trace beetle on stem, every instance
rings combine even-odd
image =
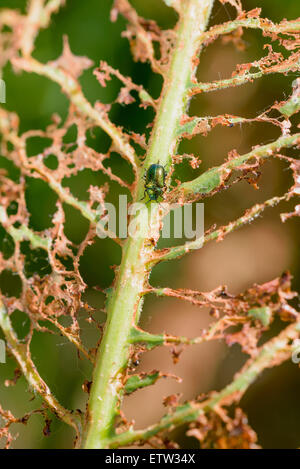
[[[165,168],[158,163],[156,164],[151,164],[146,172],[144,176],[145,183],[144,188],[145,188],[144,195],[142,199],[143,200],[147,193],[149,200],[147,203],[151,202],[152,200],[157,201],[160,196],[162,196],[166,188],[165,180],[167,174]]]

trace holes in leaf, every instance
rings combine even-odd
[[[30,214],[30,224],[33,229],[40,231],[48,228],[52,226],[52,217],[56,210],[56,206],[57,196],[47,183],[39,179],[31,178],[27,178],[26,182],[27,184],[25,195],[27,207]]]
[[[11,152],[14,150],[14,145],[12,144],[13,143],[9,141],[6,143],[8,151]]]
[[[174,171],[172,175],[172,183],[173,181],[176,186],[176,180],[181,180],[179,181],[184,182],[192,179],[196,177],[200,170],[195,170],[191,167],[189,159],[183,159],[183,161],[175,166]],[[182,153],[186,153],[183,151],[179,152]]]
[[[76,142],[77,138],[78,131],[77,130],[77,126],[74,124],[68,128],[68,129],[62,140],[64,144],[68,144],[71,143]]]
[[[106,168],[110,167],[112,171],[113,174],[119,177],[129,184],[133,183],[134,179],[134,174],[132,170],[132,167],[129,162],[128,162],[118,154],[114,152],[112,153],[111,153],[110,157],[104,160],[103,164]]]
[[[78,147],[78,145],[76,144],[69,144],[67,145],[66,145],[64,149],[65,153],[71,153],[75,151]]]
[[[5,25],[1,26],[1,33],[9,33],[13,32],[12,28],[8,25],[4,24]]]
[[[56,170],[58,167],[58,159],[55,155],[51,154],[50,153],[43,161],[45,166],[50,169],[52,170]]]
[[[158,41],[153,41],[154,55],[156,59],[156,60],[160,60],[161,59],[161,55],[160,44]]]
[[[0,168],[2,168],[6,170],[6,177],[7,177],[12,180],[17,182],[19,179],[20,175],[20,171],[13,163],[13,162],[2,156],[0,156]]]
[[[31,137],[26,140],[26,152],[28,157],[33,156],[41,153],[52,144],[52,139],[44,137],[40,137],[36,136],[37,137]]]
[[[18,338],[21,340],[25,338],[28,334],[30,330],[30,320],[27,314],[19,310],[15,310],[11,315],[10,318],[14,329],[17,334]]]
[[[63,187],[69,187],[73,195],[80,200],[89,200],[89,195],[88,190],[90,185],[97,186],[101,186],[106,180],[107,182],[107,177],[102,174],[102,172],[96,172],[89,169],[84,169],[77,174],[68,178],[63,179]]]
[[[86,145],[92,148],[96,151],[100,153],[107,153],[111,145],[111,139],[103,130],[98,127],[93,127],[86,132]]]
[[[50,295],[50,296],[47,297],[45,301],[45,305],[49,305],[55,298],[54,297]]]
[[[8,259],[12,256],[14,252],[15,244],[12,237],[6,232],[4,228],[0,225],[0,250],[3,254],[4,259]]]
[[[117,126],[121,126],[125,129],[130,129],[136,132],[141,134],[145,131],[145,127],[148,123],[153,121],[154,115],[154,110],[150,107],[144,109],[140,108],[138,103],[134,102],[125,106],[124,105],[116,104],[115,107],[116,114],[114,116],[114,121]]]
[[[65,220],[64,227],[64,232],[67,238],[73,243],[78,244],[82,242],[86,235],[88,231],[89,226],[89,222],[82,216],[80,212],[71,206],[64,203]]]
[[[64,327],[71,327],[73,322],[71,317],[66,316],[62,316],[58,318],[58,322]]]
[[[29,242],[25,241],[21,243],[21,252],[25,255],[24,270],[26,277],[32,277],[33,275],[37,275],[42,278],[46,275],[51,273],[52,271],[51,267],[49,263],[47,251],[41,248],[33,249],[30,246]]]
[[[73,259],[69,256],[64,256],[64,257],[56,255],[57,258],[68,271],[73,271],[74,269]]]
[[[115,273],[111,266],[112,265],[118,265],[120,262],[121,249],[117,249],[117,247],[111,239],[106,238],[104,239],[97,239],[92,245],[87,247],[80,259],[80,272],[84,280],[88,286],[101,285],[101,287],[108,287],[114,279]]]
[[[18,274],[9,270],[4,270],[0,275],[0,289],[3,294],[10,297],[20,297],[21,292],[22,288],[22,283],[20,278]]]
[[[9,216],[12,215],[16,215],[18,210],[18,202],[16,201],[12,201],[9,205],[7,209],[7,213]]]

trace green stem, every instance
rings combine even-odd
[[[288,199],[289,193],[279,197],[274,197],[265,201],[261,204],[256,204],[246,211],[244,215],[226,225],[219,228],[207,234],[192,241],[189,241],[182,245],[176,246],[160,251],[155,251],[153,258],[150,263],[156,264],[163,261],[173,260],[179,258],[192,251],[200,249],[209,242],[219,238],[222,239],[227,235],[232,232],[251,222],[255,219],[260,216],[263,211],[268,207],[274,207],[282,201]]]
[[[136,229],[140,228],[146,232],[137,237],[129,236],[124,246],[122,261],[112,294],[108,297],[107,310],[107,321],[103,338],[98,351],[88,407],[84,448],[104,448],[109,446],[110,440],[114,435],[114,423],[124,386],[123,381],[123,372],[128,360],[130,351],[130,334],[133,323],[137,323],[142,304],[141,298],[149,273],[146,264],[152,253],[159,236],[159,207],[154,203],[154,210],[143,207],[133,219],[136,225]],[[188,95],[187,90],[195,67],[197,54],[201,46],[201,34],[205,29],[214,0],[184,0],[182,4],[181,16],[177,31],[177,41],[172,54],[168,72],[166,76],[161,98],[144,167],[159,161],[163,165],[170,165],[172,155],[176,150],[178,138],[177,129],[181,116],[185,112],[188,101]],[[141,170],[137,188],[135,201],[141,200],[144,188],[143,172]],[[148,214],[150,218],[148,224]]]
[[[198,177],[190,181],[184,183],[176,187],[169,195],[169,202],[176,201],[181,197],[184,201],[199,199],[214,194],[215,191],[223,185],[231,172],[238,169],[253,159],[257,160],[261,160],[269,158],[273,156],[283,148],[287,148],[299,145],[300,139],[300,133],[282,136],[271,143],[256,147],[248,153],[228,160],[223,164],[217,167],[212,168],[203,173]]]
[[[206,41],[211,38],[216,38],[220,35],[229,34],[239,28],[261,29],[263,31],[269,33],[287,33],[295,33],[299,32],[300,28],[300,23],[299,19],[294,20],[290,21],[283,20],[282,22],[276,24],[272,23],[269,19],[261,18],[242,18],[244,19],[239,19],[211,27],[208,31],[206,31],[203,35]]]
[[[299,68],[299,61],[290,61],[288,59],[279,65],[273,66],[254,72],[248,72],[242,75],[236,75],[230,78],[214,81],[206,83],[201,83],[195,84],[191,86],[189,92],[191,96],[204,92],[208,92],[225,89],[230,87],[234,87],[246,84],[264,76],[275,73],[279,73],[286,74],[290,72],[293,72]]]
[[[130,445],[136,442],[143,442],[163,431],[172,429],[176,426],[188,423],[197,419],[201,414],[211,411],[224,405],[228,406],[239,400],[249,387],[264,369],[277,365],[290,358],[291,354],[299,348],[295,339],[299,338],[300,328],[299,320],[286,328],[277,336],[265,344],[261,347],[257,356],[248,360],[242,370],[235,376],[233,381],[222,390],[200,403],[194,402],[190,402],[177,407],[172,413],[167,414],[157,423],[145,429],[135,431],[131,429],[118,435],[114,436],[110,443],[111,448],[122,446]]]

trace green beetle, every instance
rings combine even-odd
[[[157,201],[160,196],[162,196],[166,188],[165,180],[167,174],[164,167],[158,163],[150,165],[144,176],[145,183],[144,188],[145,188],[143,200],[147,193],[149,200],[147,203],[153,200]]]

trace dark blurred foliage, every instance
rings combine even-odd
[[[218,244],[207,252],[215,252],[213,259],[207,258],[204,251],[187,259],[164,264],[153,270],[152,281],[154,285],[203,289],[214,288],[220,283],[227,284],[233,290],[241,290],[253,283],[267,281],[289,268],[294,276],[294,289],[299,290],[299,221],[292,220],[281,226],[278,213],[288,210],[274,209],[257,222],[259,228],[245,227],[224,249]],[[159,96],[162,83],[161,77],[152,73],[149,64],[136,63],[132,60],[127,39],[120,37],[126,21],[119,17],[116,23],[110,23],[109,14],[112,2],[72,0],[53,17],[50,27],[40,32],[36,42],[35,57],[44,62],[58,57],[62,50],[62,36],[68,34],[72,53],[89,56],[97,66],[100,60],[104,60],[146,88],[154,98]],[[265,371],[243,398],[242,405],[259,437],[259,443],[268,448],[292,448],[300,445],[300,377],[298,367],[289,362],[276,369]],[[91,366],[84,360],[78,358],[74,349],[63,337],[35,332],[32,344],[32,356],[42,377],[46,380],[54,393],[65,406],[75,408],[85,406],[86,395],[81,390],[83,381],[91,378]],[[32,74],[15,75],[8,64],[3,74],[7,85],[7,109],[18,112],[22,131],[44,128],[48,125],[52,114],[57,113],[65,119],[68,109],[68,101],[57,85],[42,77]],[[204,116],[228,113],[249,117],[256,115],[277,100],[281,100],[288,96],[294,76],[286,77],[273,75],[242,87],[202,95],[192,100],[190,113]],[[235,148],[241,153],[248,151],[252,145],[269,142],[278,136],[278,131],[268,125],[258,123],[244,127],[216,128],[206,137],[199,136],[180,145],[180,152],[194,152],[204,161],[196,171],[183,163],[176,171],[176,177],[186,181],[211,166],[221,163],[230,149]],[[248,207],[273,195],[282,193],[291,182],[290,174],[278,161],[264,165],[260,192],[243,182],[205,202],[205,221],[207,229],[212,223],[223,224],[236,218]],[[190,398],[204,391],[221,388],[231,381],[233,375],[246,360],[238,347],[223,348],[203,367],[202,347],[196,347],[190,353],[189,360],[196,365],[192,367],[184,396]],[[98,240],[85,251],[81,263],[81,272],[88,286],[85,298],[96,310],[98,319],[104,321],[103,307],[104,295],[92,287],[106,288],[111,284],[114,273],[110,266],[120,262],[120,251],[111,240]],[[265,53],[261,47],[270,40],[253,30],[244,32],[246,51],[237,51],[232,44],[222,46],[219,40],[202,53],[198,79],[206,81],[230,76],[236,64],[258,59]],[[18,425],[16,431],[20,436],[12,447],[43,448],[60,448],[71,447],[72,431],[52,416],[51,435],[46,438],[42,435],[43,421],[37,414],[31,418],[26,426]],[[51,218],[55,210],[56,195],[41,181],[28,178],[26,198],[31,215],[30,224],[37,231],[51,225]],[[13,376],[15,362],[9,358],[7,364],[1,364],[0,400],[5,409],[11,409],[15,415],[20,416],[39,405],[40,399],[29,392],[23,377],[14,388],[3,387],[4,380]],[[243,5],[247,10],[262,6],[262,16],[277,21],[296,18],[300,13],[299,0],[244,0]],[[143,110],[135,103],[128,106],[114,105],[110,114],[112,120],[127,129],[142,133],[153,118],[152,110]],[[143,324],[150,329],[164,329],[171,333],[181,333],[172,322],[172,304],[166,300],[164,306],[158,307],[158,301],[148,299],[145,305]],[[133,4],[140,15],[156,20],[162,28],[172,28],[176,21],[176,14],[160,0],[133,0]],[[97,100],[108,103],[116,98],[120,86],[115,78],[102,89],[90,69],[85,71],[80,80],[86,97],[93,103]],[[89,185],[101,185],[108,179],[102,175],[87,170],[65,182],[76,196],[84,200]],[[65,206],[66,216],[65,232],[71,241],[78,244],[84,237],[88,229],[86,220],[71,207]],[[210,24],[215,24],[235,18],[233,9],[216,1]],[[101,129],[96,129],[89,137],[90,145],[102,152],[106,152],[111,142]],[[0,286],[3,292],[17,292],[20,287],[19,279],[8,272],[3,272],[0,277]],[[28,273],[48,268],[38,254],[31,252],[25,242],[23,248],[28,258]],[[109,163],[114,171],[126,180],[132,177],[128,165],[115,155]],[[28,321],[24,313],[18,311],[13,314],[13,321],[20,338],[28,332]],[[99,334],[88,323],[82,320],[83,341],[90,346],[95,344]],[[0,0],[0,6],[25,10],[26,0]],[[185,438],[183,431],[176,431],[176,438],[185,447],[198,447],[196,440]],[[181,321],[176,317],[179,329],[197,312],[187,314],[185,305],[179,305]],[[137,416],[143,411],[144,402],[133,395],[130,409],[135,408]],[[116,201],[119,193],[124,193],[115,183],[111,183],[111,192],[107,201]],[[19,173],[0,156],[0,167],[6,167],[12,177],[17,178]],[[9,242],[0,230],[1,249],[10,249]],[[39,150],[40,141],[33,141],[28,153],[36,154]],[[261,264],[248,265],[251,256],[261,256]],[[271,334],[278,332],[282,324],[275,324]],[[202,385],[202,373],[211,375]],[[155,356],[164,357],[165,352],[158,351]],[[197,362],[201,364],[201,374],[197,372]],[[143,397],[149,399],[153,388]],[[193,327],[189,327],[188,334],[193,336]],[[165,313],[168,320],[157,318]],[[35,258],[39,258],[39,266],[34,265]],[[243,258],[243,248],[249,255]],[[155,316],[155,325],[150,324]]]

